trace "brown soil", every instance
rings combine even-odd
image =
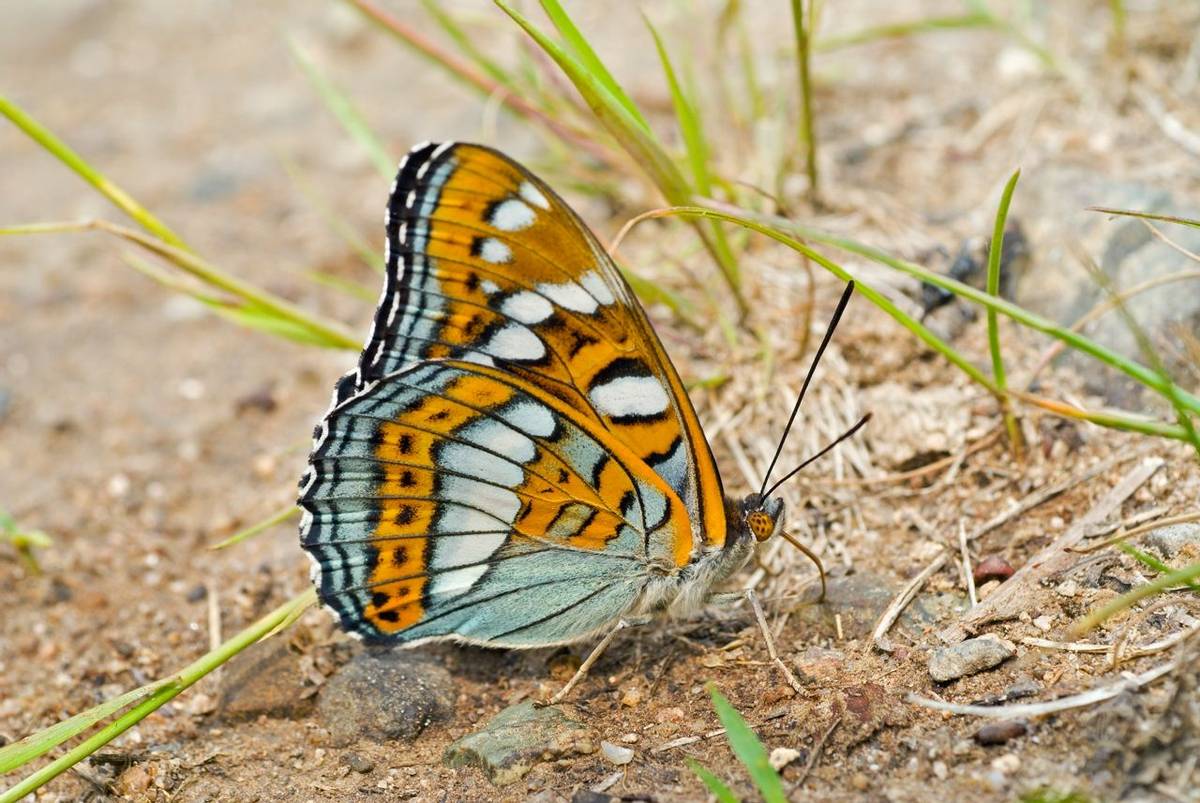
[[[754,793],[721,737],[655,753],[656,746],[718,727],[703,685],[713,679],[772,747],[801,751],[783,774],[797,799],[1007,799],[1045,787],[1112,798],[1129,788],[1135,763],[1172,745],[1134,737],[1162,714],[1177,680],[1171,677],[1106,705],[1031,721],[1029,733],[997,747],[973,742],[981,720],[949,717],[905,703],[907,692],[970,703],[1033,681],[1042,700],[1115,680],[1107,657],[1026,647],[1023,637],[1071,641],[1070,624],[1141,577],[1135,563],[1110,552],[1094,584],[1067,595],[1059,584],[1033,587],[1021,618],[986,628],[1018,643],[1018,656],[994,670],[938,686],[925,669],[939,630],[959,617],[964,583],[952,562],[933,576],[916,603],[925,614],[893,629],[891,654],[871,647],[872,617],[940,548],[1014,503],[1109,456],[1146,450],[1167,464],[1119,509],[1118,519],[1193,511],[1200,481],[1194,457],[1183,447],[1028,414],[1029,456],[1015,462],[999,442],[914,479],[890,477],[944,455],[959,455],[998,425],[995,403],[859,297],[843,325],[783,463],[798,461],[867,408],[878,413],[868,432],[787,490],[792,529],[817,549],[840,584],[864,577],[841,622],[783,599],[768,604],[781,652],[807,689],[795,696],[771,664],[753,619],[743,609],[649,627],[620,638],[577,695],[577,711],[600,740],[636,734],[634,762],[607,794],[687,801],[704,793],[683,759],[693,755],[750,798]],[[54,537],[31,577],[6,545],[0,551],[0,743],[13,740],[181,666],[307,586],[307,567],[290,524],[222,553],[207,546],[288,503],[304,464],[310,429],[353,355],[318,351],[238,329],[171,294],[123,264],[122,250],[99,234],[0,239],[0,504],[22,524]],[[477,139],[529,157],[536,139],[335,4],[20,2],[6,7],[0,50],[6,92],[180,232],[196,250],[237,274],[364,332],[371,309],[304,278],[314,267],[374,284],[287,177],[280,156],[293,160],[373,243],[388,186],[315,98],[289,57],[284,34],[295,34],[326,63],[398,154],[420,139]],[[795,201],[795,215],[915,258],[987,230],[1000,185],[1018,163],[1030,182],[1044,167],[1077,166],[1195,198],[1200,184],[1195,158],[1126,92],[1128,74],[1166,93],[1196,131],[1195,8],[1168,2],[1130,15],[1127,57],[1106,50],[1107,4],[1071,0],[1045,12],[1048,40],[1066,74],[1056,78],[1000,34],[962,31],[819,56],[819,114],[828,204],[818,212]],[[458,687],[455,715],[413,742],[335,748],[311,711],[234,722],[215,711],[220,679],[210,677],[42,793],[45,799],[225,800],[568,799],[614,774],[599,754],[535,766],[523,783],[495,791],[478,771],[443,767],[442,750],[511,703],[553,690],[548,650],[514,655],[440,646],[425,651],[448,667]],[[732,347],[717,332],[695,333],[660,309],[652,314],[685,379],[728,374],[728,385],[694,394],[732,493],[756,483],[809,359],[798,350],[807,282],[792,253],[758,246],[744,262],[756,322],[775,348],[770,375],[751,337]],[[118,215],[75,177],[12,128],[0,125],[0,223]],[[1132,459],[999,527],[975,545],[975,559],[998,554],[1017,566],[1056,538],[1137,464]],[[578,21],[649,108],[668,108],[652,49],[637,17],[585,11]],[[687,277],[711,271],[699,253],[680,271],[673,255],[691,252],[687,233],[643,227],[621,249],[639,269],[705,304]],[[826,3],[828,32],[848,32],[879,21],[957,12],[955,3]],[[309,612],[291,635],[316,683],[349,653],[323,612]],[[753,10],[768,82],[791,84],[784,7]],[[766,555],[765,597],[787,597],[809,580],[803,559],[775,545]],[[773,185],[750,144],[727,142],[720,161],[732,176]],[[649,3],[670,42],[707,41],[673,3]],[[1045,343],[1006,327],[1005,350],[1014,376],[1033,363]],[[1071,373],[1047,373],[1041,392],[1095,406]],[[488,3],[469,4],[473,14],[507,58],[508,28]],[[1144,781],[1149,795],[1185,795],[1175,765]],[[1134,619],[1133,642],[1167,636],[1176,619]],[[609,236],[625,219],[583,199],[580,210]],[[982,323],[973,324],[955,344],[985,364]],[[814,333],[821,329],[839,287],[822,277]],[[1021,207],[1014,207],[1034,232],[1056,209]],[[873,282],[913,290],[884,272],[847,260]],[[764,144],[795,136],[789,121],[759,131]],[[1122,666],[1138,673],[1170,657],[1158,654]],[[632,186],[631,210],[659,203]],[[370,760],[367,774],[348,768],[350,752]]]

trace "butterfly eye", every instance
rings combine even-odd
[[[746,521],[750,530],[758,541],[764,541],[773,534],[775,527],[775,520],[768,514],[761,510],[757,510],[750,513],[747,517]]]

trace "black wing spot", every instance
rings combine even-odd
[[[413,442],[412,434],[407,433],[402,433],[398,440],[398,451],[402,454],[409,454],[412,452]]]
[[[395,520],[396,524],[402,526],[410,524],[415,520],[415,512],[413,506],[409,505],[401,505],[395,516]]]
[[[390,623],[395,623],[399,621],[399,613],[395,610],[380,611],[376,615],[378,619]]]
[[[408,557],[408,549],[404,546],[393,548],[391,555],[391,559],[394,566],[401,567],[407,563]],[[407,585],[403,588],[407,589]]]
[[[558,480],[557,480],[559,484],[565,484],[569,479],[569,474],[564,468],[560,468],[558,472]]]
[[[410,470],[404,470],[401,475],[399,481],[400,488],[410,488],[416,486],[416,481],[413,472]]]
[[[384,592],[374,592],[372,595],[372,605],[375,607],[381,607],[389,602],[390,596]]]
[[[626,491],[621,499],[619,507],[622,517],[626,518],[630,518],[632,513],[633,508],[636,503],[636,495],[631,491]]]

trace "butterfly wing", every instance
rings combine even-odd
[[[384,293],[355,378],[357,388],[424,358],[454,357],[502,367],[594,417],[617,440],[625,444],[675,490],[688,508],[696,550],[722,547],[726,533],[723,494],[715,463],[684,387],[634,295],[594,236],[561,198],[529,171],[496,151],[477,145],[449,143],[416,147],[401,166],[387,211],[388,263]]]
[[[688,397],[637,301],[597,241],[563,201],[528,171],[496,152],[476,145],[419,146],[402,165],[389,203],[387,272],[384,293],[357,369],[339,381],[332,410],[321,427],[302,489],[302,542],[314,560],[318,592],[351,632],[409,642],[448,636],[497,645],[532,646],[575,640],[604,626],[642,599],[653,578],[676,574],[704,551],[724,543],[725,523],[719,476]]]
[[[575,640],[605,626],[631,607],[653,574],[668,574],[691,550],[686,508],[670,487],[620,443],[611,441],[589,416],[581,415],[536,386],[495,368],[451,360],[425,361],[366,386],[333,407],[322,425],[300,502],[305,511],[301,542],[315,560],[314,578],[322,601],[336,612],[345,628],[372,639],[391,637],[404,642],[449,636],[501,646],[539,646]]]

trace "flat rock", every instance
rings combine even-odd
[[[311,711],[317,687],[305,676],[300,665],[300,656],[292,650],[286,638],[273,638],[252,646],[235,656],[224,668],[220,684],[218,711],[221,717],[228,720],[253,719],[263,715],[278,718],[293,718],[305,715]]]
[[[954,645],[935,650],[929,659],[929,673],[935,681],[945,682],[993,668],[1015,654],[1015,648],[1012,644],[988,633],[987,635],[969,639]]]
[[[1144,544],[1156,550],[1162,557],[1170,559],[1186,546],[1193,545],[1200,548],[1200,523],[1190,522],[1161,527],[1146,534],[1143,538]]]
[[[587,726],[576,720],[560,706],[537,707],[529,700],[503,710],[488,722],[483,728],[456,741],[446,749],[443,760],[450,767],[476,766],[482,769],[493,784],[500,786],[520,780],[535,764],[577,754],[581,755],[595,753],[595,743]]]
[[[826,598],[823,603],[802,605],[795,610],[794,616],[803,622],[821,627],[824,633],[833,636],[836,632],[836,617],[840,614],[843,636],[847,639],[861,638],[869,635],[879,618],[890,603],[899,587],[884,577],[863,572],[844,577],[831,578],[828,583]]]
[[[362,738],[378,742],[397,740],[412,741],[430,724],[448,719],[453,712],[454,693],[451,678],[443,668],[416,653],[396,650],[362,652],[337,671],[325,684],[318,702],[318,717],[331,734],[333,746],[346,746]]]

